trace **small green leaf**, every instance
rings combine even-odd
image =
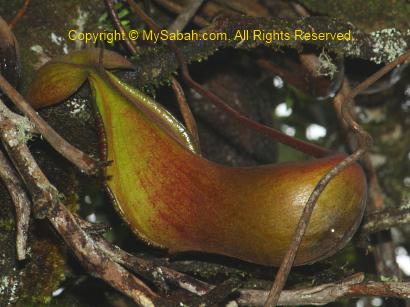
[[[123,9],[119,11],[118,16],[121,20],[123,18],[126,17],[129,13],[129,11],[127,9]]]

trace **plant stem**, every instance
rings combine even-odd
[[[69,143],[64,139],[45,121],[37,113],[15,89],[10,84],[0,73],[0,88],[15,104],[24,115],[26,115],[35,126],[37,131],[48,141],[53,148],[63,156],[70,161],[87,174],[91,175],[95,174],[99,171],[101,164]]]

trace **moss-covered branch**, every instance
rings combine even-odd
[[[396,58],[407,50],[410,45],[410,31],[403,33],[395,29],[386,29],[370,33],[364,33],[351,24],[341,22],[337,20],[323,17],[312,17],[289,20],[278,18],[265,18],[240,16],[234,17],[219,18],[210,26],[202,30],[208,32],[220,32],[227,33],[228,40],[213,41],[207,40],[197,40],[185,41],[179,45],[181,52],[188,62],[201,60],[214,53],[220,48],[230,48],[251,49],[262,45],[271,48],[276,51],[285,48],[292,48],[301,51],[306,45],[313,45],[319,49],[323,48],[339,56],[365,59],[376,63],[389,62]],[[140,87],[150,83],[156,83],[166,79],[177,70],[178,65],[173,52],[164,46],[156,46],[147,50],[134,61],[137,67],[133,78]],[[344,33],[351,31],[351,41],[339,40],[308,40],[278,40],[271,42],[252,39],[254,29],[267,33],[273,31],[293,34],[297,29],[306,32],[321,32]],[[249,30],[249,40],[234,39],[237,32]]]

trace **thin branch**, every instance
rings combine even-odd
[[[389,72],[398,65],[399,65],[407,61],[410,57],[410,50],[407,50],[406,52],[393,61],[387,64],[364,81],[357,85],[354,89],[346,99],[347,101],[351,100],[360,93],[367,89],[370,86]]]
[[[193,0],[189,2],[189,3],[173,22],[168,28],[169,32],[173,32],[182,31],[188,23],[193,17],[202,4],[204,0]]]
[[[164,292],[168,292],[168,286],[163,278],[162,269],[153,263],[149,261],[135,256],[124,251],[118,247],[108,242],[102,237],[99,235],[94,235],[93,238],[96,245],[111,259],[117,263],[120,264],[129,270],[148,280],[152,281],[158,288]],[[85,222],[78,218],[78,222],[79,221]]]
[[[375,259],[376,269],[379,276],[389,276],[396,277],[399,281],[401,278],[401,272],[395,258],[395,247],[393,241],[384,239],[382,240],[378,240],[372,245],[374,246],[373,253]],[[383,196],[375,170],[371,163],[369,155],[366,153],[362,159],[362,163],[366,171],[366,174],[368,178],[368,186],[369,196],[366,210],[367,214],[374,211],[385,209]],[[342,130],[346,132],[346,140],[349,146],[350,150],[354,151],[357,146],[357,141],[355,135],[350,130],[349,134],[349,128],[342,115],[342,106],[345,99],[352,92],[347,78],[345,77],[338,92],[333,101],[334,108],[341,126]],[[299,4],[291,3],[297,13],[304,17],[308,17],[309,13]],[[356,115],[352,106],[354,102],[352,100],[352,103],[348,105],[351,116],[356,119]],[[317,61],[310,58],[306,58],[307,61],[313,64],[313,71],[316,71]],[[377,80],[379,76],[375,75],[375,80],[369,79],[367,87],[368,86]],[[360,236],[364,242],[365,231],[362,231]],[[358,93],[363,93],[365,88],[359,89],[358,88]],[[393,64],[389,64],[386,69],[389,69],[389,65],[396,66]],[[375,235],[379,237],[380,233]],[[361,86],[366,86],[366,82],[364,85]]]
[[[213,93],[204,88],[204,87],[192,79],[190,75],[187,63],[184,57],[176,45],[173,41],[169,41],[167,45],[174,53],[181,68],[183,78],[187,83],[191,87],[200,94],[208,99],[213,104],[243,124],[254,130],[264,134],[279,142],[287,145],[295,149],[315,157],[322,157],[327,156],[330,152],[330,150],[320,146],[290,137],[282,132],[273,128],[259,123],[249,118],[226,104],[223,100]],[[127,0],[130,6],[134,11],[153,31],[158,32],[160,31],[159,26],[136,4],[134,0]]]
[[[233,278],[227,280],[216,286],[211,290],[206,293],[205,295],[201,296],[193,301],[193,306],[218,306],[218,304],[227,300],[229,296],[235,292],[239,287],[241,283],[238,279]]]
[[[127,0],[128,3],[131,8],[134,12],[144,23],[148,25],[149,28],[156,32],[159,32],[160,30],[159,26],[153,21],[151,17],[147,15],[143,9],[133,0]]]
[[[172,88],[176,96],[178,103],[180,111],[184,120],[185,125],[190,133],[193,140],[194,146],[200,153],[200,147],[199,136],[196,121],[186,100],[185,95],[182,88],[180,84],[175,77],[171,77],[172,84]],[[140,19],[150,27],[154,27],[154,31],[158,32],[159,28],[145,12],[132,0],[126,0],[131,8],[137,15]]]
[[[200,144],[198,131],[196,121],[188,104],[183,90],[179,82],[173,77],[171,79],[172,87],[177,99],[180,111],[184,120],[185,125],[190,133],[193,139],[195,146],[194,146],[197,150],[200,154]]]
[[[198,295],[203,295],[215,287],[214,286],[198,280],[189,275],[179,272],[150,260],[140,258],[126,252],[119,248],[108,243],[100,237],[96,237],[95,239],[100,248],[105,251],[108,256],[118,263],[138,274],[153,281],[159,288],[164,290],[168,287],[163,283],[165,280],[176,286]]]
[[[303,89],[307,90],[306,77],[306,76],[299,71],[298,70],[296,74],[295,71],[285,69],[279,66],[273,64],[272,62],[265,58],[261,58],[256,61],[256,62],[258,66],[265,70],[270,72],[275,75],[277,75],[283,79],[289,84],[299,89]]]
[[[321,305],[336,301],[345,298],[364,296],[405,297],[410,297],[410,283],[393,283],[369,282],[363,283],[364,277],[361,272],[340,281],[303,289],[282,291],[279,300],[278,305]],[[117,247],[113,246],[97,235],[94,239],[97,245],[114,261],[150,280],[153,280],[148,276],[155,276],[154,280],[165,280],[170,283],[197,295],[203,296],[216,287],[215,286],[198,280],[189,275],[179,272],[150,260],[140,258],[125,252]],[[235,301],[241,306],[263,306],[269,292],[264,290],[238,289],[239,296]]]
[[[398,64],[403,59],[399,58],[386,66],[368,79],[355,89],[356,93],[351,91],[347,78],[343,82],[342,86],[335,98],[333,103],[340,123],[341,123],[342,129],[346,131],[346,138],[351,150],[354,150],[357,146],[357,141],[353,132],[349,130],[348,124],[343,120],[342,111],[343,100],[348,99],[349,93],[353,97],[358,93],[365,91],[365,89],[376,81],[387,72]],[[373,255],[375,259],[376,267],[379,276],[391,276],[401,279],[401,272],[395,259],[394,244],[391,240],[384,240],[378,240],[374,245]],[[385,209],[384,200],[377,176],[368,154],[365,154],[362,161],[368,177],[369,189],[369,196],[366,214]],[[301,7],[295,4],[294,7],[302,16],[306,17],[310,14]],[[352,118],[356,118],[351,104],[348,104],[349,112]],[[361,237],[364,237],[366,231],[362,231]],[[406,53],[401,57],[407,58]],[[377,238],[381,234],[376,234]]]
[[[0,175],[1,179],[5,185],[9,193],[16,210],[16,246],[17,256],[18,260],[23,260],[26,258],[27,242],[28,230],[29,226],[30,210],[31,204],[29,199],[15,171],[1,150],[0,152]]]
[[[391,239],[387,241],[384,235],[383,238],[379,238],[380,234],[377,234],[373,244],[373,255],[375,260],[376,270],[379,276],[385,276],[394,277],[400,280],[401,278],[401,272],[395,258],[395,248],[394,243]],[[383,196],[375,170],[371,163],[369,154],[365,154],[362,160],[362,162],[368,178],[368,199],[366,211],[367,215],[384,209],[385,208]],[[354,132],[350,131],[346,123],[343,119],[341,113],[341,104],[351,91],[347,78],[344,79],[341,89],[335,97],[333,104],[340,124],[346,135],[346,140],[351,150],[354,150],[357,146],[357,142]],[[364,231],[364,226],[360,235],[361,242],[365,242],[366,231]],[[351,105],[348,113],[352,114],[352,117],[357,118]]]
[[[398,299],[410,298],[410,282],[375,282],[373,281],[363,282],[365,276],[361,273],[357,273],[340,281],[320,285],[315,287],[292,290],[286,290],[282,291],[278,304],[280,306],[318,305],[325,305],[343,299],[357,297],[373,297],[375,296],[389,298],[400,298]],[[263,306],[268,295],[268,291],[263,290],[243,289],[239,289],[239,298],[235,301],[241,306]]]
[[[276,275],[275,280],[268,296],[268,298],[264,306],[268,307],[271,306],[276,306],[281,292],[286,282],[301,242],[309,224],[310,219],[317,201],[320,195],[330,181],[335,177],[343,170],[358,160],[367,150],[367,146],[364,146],[349,156],[339,163],[320,179],[310,196],[305,206],[295,232],[292,238],[291,243],[283,259],[279,269]]]
[[[130,297],[139,305],[153,307],[158,303],[164,301],[139,279],[133,275],[117,263],[111,260],[98,246],[90,235],[80,227],[82,226],[77,223],[75,216],[61,204],[59,194],[57,190],[48,180],[29,151],[28,147],[23,140],[17,138],[17,133],[18,127],[4,115],[7,112],[0,112],[0,135],[4,145],[21,177],[24,181],[32,197],[34,205],[34,212],[37,217],[47,218],[73,251],[84,267],[93,275],[104,280],[109,284],[126,295]],[[0,109],[4,110],[8,108],[0,101]]]
[[[75,253],[85,267],[95,276],[103,279],[111,285],[125,294],[131,297],[135,302],[144,306],[155,306],[160,299],[138,279],[125,270],[114,261],[109,253],[107,253],[95,239],[84,231],[74,216],[59,202],[53,210],[48,212],[47,216],[55,227]],[[369,283],[365,284],[360,284],[355,287],[350,287],[348,291],[342,292],[344,296],[335,296],[340,286],[336,285],[328,291],[333,295],[330,299],[335,300],[341,297],[347,297],[359,295],[408,296],[409,285],[405,283]],[[164,267],[153,266],[158,272],[162,272],[165,279],[173,282],[183,288],[195,293],[202,294],[208,293],[213,287],[202,282],[198,281],[191,277]],[[307,302],[312,302],[314,298],[323,300],[324,295],[316,287],[311,289],[288,291],[284,291],[281,296],[281,303],[286,304],[286,295],[289,295],[290,304],[294,304],[295,300],[305,293],[303,297],[307,299],[309,294],[313,298]],[[239,304],[250,305],[258,300],[265,299],[267,295],[267,291],[247,290],[240,290]],[[34,173],[38,173],[37,164],[29,164],[35,167]],[[18,155],[17,159],[25,160],[25,155]],[[11,120],[5,127],[15,125]],[[20,171],[31,173],[30,168]],[[34,159],[30,155],[31,162],[35,163]],[[322,285],[323,291],[329,288]],[[123,261],[127,261],[131,258],[124,258]],[[7,144],[11,145],[10,140],[8,140]]]
[[[18,10],[16,14],[13,18],[9,23],[9,25],[11,29],[14,28],[19,21],[24,15],[30,2],[30,0],[24,0],[23,6]]]
[[[134,300],[134,302],[142,306],[154,307],[160,299],[154,292],[139,279],[127,271],[118,264],[114,262],[98,248],[91,237],[78,225],[74,216],[60,202],[51,214],[47,215],[50,222],[74,252],[77,257],[90,274],[105,281],[109,284]]]
[[[323,284],[314,287],[295,290],[286,290],[282,291],[278,303],[279,306],[292,305],[324,305],[333,302],[346,296],[352,286],[363,282],[364,278],[364,273],[357,273],[340,281]],[[268,291],[260,290],[249,290],[245,289],[240,291],[240,296],[237,301],[239,305],[254,306],[263,306],[267,299],[268,295]]]
[[[180,14],[184,11],[184,7],[177,3],[173,1],[167,0],[153,0],[175,14]],[[198,15],[197,15],[192,18],[193,22],[199,26],[204,27],[210,24],[208,21],[202,17]]]
[[[315,205],[321,193],[332,178],[336,176],[342,170],[356,161],[366,153],[371,144],[371,138],[360,126],[354,119],[351,113],[351,104],[354,98],[360,91],[364,90],[392,69],[397,65],[406,61],[410,56],[410,50],[392,62],[388,64],[377,72],[361,83],[345,98],[341,105],[341,115],[343,120],[349,129],[356,134],[358,143],[357,150],[341,162],[324,176],[321,179],[310,196],[306,204],[291,243],[287,252],[276,275],[274,283],[266,301],[265,306],[276,306],[281,292],[284,286],[294,261],[296,254],[308,225],[312,213]]]
[[[356,29],[350,24],[345,24],[341,21],[320,16],[287,20],[275,17],[267,18],[243,16],[217,17],[210,26],[197,32],[200,36],[202,32],[208,33],[223,32],[232,40],[220,40],[216,41],[202,40],[192,40],[178,43],[178,47],[188,63],[201,60],[212,55],[219,50],[237,46],[239,40],[234,38],[237,31],[249,31],[249,33],[257,29],[267,33],[273,30],[293,33],[295,29],[309,32],[312,28],[319,32],[326,32],[330,28],[334,32],[343,32],[352,31],[352,35],[355,39],[349,42],[321,41],[281,40],[269,44],[261,40],[246,40],[239,48],[243,50],[249,50],[261,46],[265,46],[266,50],[279,51],[287,48],[302,50],[307,45],[320,49],[325,48],[328,52],[335,53],[338,57],[347,56],[369,60],[386,61],[391,58],[392,52],[386,54],[384,50],[389,50],[388,46],[395,42],[405,40],[410,46],[410,35],[397,31],[387,37],[383,37],[382,47],[379,39],[375,39],[375,35],[364,33]],[[170,50],[168,46],[157,46],[150,52],[146,52],[132,62],[136,65],[135,72],[131,74],[134,84],[140,86],[158,84],[165,80],[169,80],[169,76],[176,72],[178,68],[178,63],[173,55],[174,51]]]
[[[122,25],[119,17],[114,6],[114,4],[112,0],[104,0],[105,3],[108,11],[115,26],[119,31],[121,33],[126,33],[126,31]],[[138,50],[135,41],[130,40],[128,35],[124,35],[124,42],[126,46],[131,52],[134,55],[138,53]]]
[[[205,304],[207,307],[210,301],[222,301],[237,288],[237,283],[232,281],[228,281],[217,286],[207,284],[207,283],[200,281],[189,275],[176,271],[161,264],[161,261],[158,262],[137,257],[124,251],[118,247],[109,243],[99,236],[94,236],[94,240],[101,250],[103,250],[112,260],[139,275],[151,281],[160,289],[166,293],[169,291],[168,282],[175,286],[179,287],[199,296],[201,297],[196,300],[187,302],[190,305],[198,305]]]
[[[359,282],[364,277],[359,275],[355,279],[339,282],[320,285],[316,287],[297,290],[288,290],[282,291],[278,305],[283,306],[316,305],[325,305],[345,298],[360,297],[375,297],[398,298],[402,299],[410,297],[410,282]],[[267,297],[267,291],[259,290],[240,290],[240,296],[237,300],[238,304],[242,306],[262,306]]]
[[[291,137],[278,130],[255,121],[244,115],[238,111],[226,104],[223,100],[213,93],[204,88],[204,87],[191,78],[188,67],[185,61],[177,56],[181,65],[182,74],[185,81],[200,94],[207,98],[214,105],[228,114],[241,123],[247,126],[251,129],[257,131],[270,137],[276,141],[291,147],[297,150],[317,158],[323,157],[328,155],[332,152],[329,149]],[[178,56],[181,56],[180,52]]]
[[[410,222],[410,209],[388,209],[383,211],[379,212],[372,213],[368,215],[364,224],[362,227],[363,236],[389,229],[393,227],[408,225]]]
[[[11,111],[6,112],[7,108],[0,99],[0,136],[7,152],[17,170],[24,181],[32,197],[34,208],[34,214],[39,218],[44,218],[48,211],[52,210],[57,202],[59,194],[56,188],[50,184],[41,169],[37,167],[27,146],[25,140],[19,139],[18,132],[18,127],[5,115]]]
[[[40,117],[37,113],[13,87],[9,83],[0,73],[0,88],[15,104],[24,115],[26,115],[35,126],[37,130],[50,144],[55,150],[87,174],[92,175],[98,173],[100,167],[105,164],[96,160],[81,151],[69,143],[64,139],[45,121]]]

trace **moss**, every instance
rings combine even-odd
[[[319,66],[317,70],[317,75],[320,76],[329,76],[332,80],[334,76],[334,75],[337,71],[337,66],[333,63],[331,58],[326,52],[322,51],[322,52],[319,56]]]
[[[23,265],[17,261],[16,257],[14,207],[4,187],[0,185],[0,198],[2,201],[2,209],[0,212],[0,306],[6,306],[10,304],[21,306],[42,306],[50,300],[52,291],[56,289],[65,276],[65,270],[63,254],[59,247],[60,243],[50,239],[37,239],[44,234],[42,227],[31,227],[30,231],[28,249],[28,256],[27,261]]]
[[[60,248],[46,240],[37,240],[32,247],[33,260],[24,271],[22,278],[24,289],[21,294],[17,303],[17,306],[40,306],[51,302],[52,292],[58,288],[60,283],[65,279],[65,261]]]
[[[378,64],[379,64],[385,61],[391,62],[399,56],[406,52],[408,46],[406,42],[403,38],[391,39],[401,33],[400,31],[394,28],[389,29],[385,29],[371,33],[371,37],[374,42],[373,47],[373,51],[375,55],[371,60]]]
[[[186,41],[178,45],[181,53],[188,63],[204,60],[219,50],[225,48],[238,48],[248,50],[260,46],[265,46],[277,51],[292,48],[300,52],[304,48],[309,45],[341,57],[351,57],[369,60],[379,63],[388,62],[400,55],[410,44],[410,37],[409,33],[391,29],[386,29],[369,34],[361,31],[351,24],[342,22],[336,19],[320,17],[303,18],[295,20],[289,20],[277,18],[231,17],[218,19],[206,30],[216,32],[225,32],[230,40],[216,41]],[[135,71],[122,75],[125,80],[140,88],[148,84],[157,86],[170,79],[177,69],[178,65],[174,53],[164,46],[155,46],[146,50],[132,61],[137,65]],[[339,32],[344,33],[351,31],[352,41],[326,40],[322,41],[316,40],[305,41],[297,40],[279,40],[271,42],[249,39],[238,45],[239,41],[233,39],[237,31],[249,31],[251,37],[255,29],[261,30],[265,32],[280,31],[292,33],[297,29],[309,33],[313,28],[317,32]]]
[[[15,227],[15,223],[14,219],[1,219],[0,222],[0,231],[13,231]]]
[[[28,9],[15,28],[13,29],[20,46],[21,60],[23,64],[22,71],[24,78],[20,87],[24,90],[32,80],[34,71],[52,57],[81,47],[77,43],[68,40],[68,31],[79,27],[79,19],[82,19],[84,30],[93,31],[98,31],[98,18],[104,10],[104,4],[99,0],[85,1],[76,0],[66,1],[51,1],[31,0]],[[18,8],[22,5],[22,1],[3,1],[8,4],[0,5],[0,15],[5,16],[14,16]]]
[[[0,250],[5,251],[4,256],[0,253],[0,276],[8,277],[4,284],[9,292],[3,297],[0,289],[0,306],[5,302],[14,302],[16,293],[23,284],[19,306],[36,306],[50,303],[51,294],[65,277],[65,266],[66,256],[57,243],[49,239],[32,238],[32,258],[21,275],[16,271],[15,254],[15,238],[14,227],[10,223],[14,220],[13,207],[7,202],[8,212],[5,216],[0,213],[0,221],[5,225],[0,236]],[[22,47],[22,56],[25,67],[23,74],[27,84],[34,69],[41,61],[65,51],[65,43],[70,50],[79,47],[65,40],[58,44],[51,41],[51,33],[63,38],[69,28],[79,26],[78,19],[86,20],[85,28],[96,30],[95,16],[99,17],[103,8],[101,0],[83,1],[46,1],[32,0],[30,12],[16,28],[16,33]],[[383,61],[390,59],[400,52],[409,33],[383,30],[369,35],[361,32],[351,25],[333,19],[323,18],[300,19],[294,23],[286,20],[255,18],[239,18],[235,20],[220,19],[214,26],[231,34],[239,28],[244,29],[262,28],[266,30],[276,30],[291,31],[296,28],[302,28],[307,30],[311,27],[325,30],[330,28],[335,31],[345,31],[352,29],[356,35],[357,41],[350,44],[329,42],[317,42],[311,43],[319,49],[324,48],[328,51],[343,55]],[[83,150],[96,154],[97,143],[95,133],[88,117],[90,113],[79,111],[68,103],[42,112],[48,121],[69,141]],[[175,57],[166,47],[157,46],[146,50],[135,62],[139,65],[137,71],[128,74],[140,86],[148,86],[152,91],[152,85],[166,84],[177,69]],[[306,45],[295,41],[267,44],[256,42],[246,42],[240,46],[234,41],[210,42],[198,41],[181,44],[181,51],[189,62],[205,60],[221,48],[236,48],[249,49],[264,45],[275,51],[287,48],[303,49]],[[38,157],[49,178],[58,185],[59,189],[69,195],[74,190],[80,189],[76,184],[73,167],[61,158],[56,158],[47,147],[41,147],[34,145],[32,149]],[[243,270],[228,270],[224,267],[210,264],[203,267],[196,263],[188,268],[196,275],[212,281],[232,275],[240,277],[247,277]],[[398,154],[386,168],[390,171],[394,171],[393,181],[389,181],[389,176],[382,176],[384,185],[391,187],[395,197],[402,192],[402,173],[409,170],[401,166],[403,155]],[[3,10],[14,11],[21,5],[21,1],[11,1],[0,0],[0,10],[6,16],[12,16]],[[395,147],[394,154],[401,153],[403,149]],[[47,238],[52,237],[51,232],[47,228]],[[74,111],[73,115],[67,121],[67,115]],[[365,21],[368,17],[368,11],[361,10],[366,13]],[[273,272],[268,272],[269,278],[273,276]],[[404,136],[410,141],[408,133]],[[8,198],[1,195],[0,200]],[[391,44],[400,41],[399,45]],[[37,233],[37,228],[31,233]],[[8,262],[3,265],[2,261]]]
[[[23,265],[16,260],[15,231],[14,221],[15,217],[14,207],[6,190],[0,184],[0,197],[2,210],[0,210],[0,306],[6,306],[11,303],[21,306],[43,306],[51,302],[53,291],[57,289],[65,277],[67,256],[61,247],[63,243],[59,240],[55,240],[53,233],[48,224],[43,222],[31,222],[29,234],[29,256]],[[84,29],[96,31],[98,18],[105,9],[101,0],[82,1],[78,0],[67,1],[63,0],[31,0],[27,12],[13,30],[20,45],[23,79],[19,89],[23,91],[31,80],[35,71],[39,66],[50,58],[78,47],[75,42],[68,42],[67,37],[67,31],[72,28],[77,28],[82,21]],[[37,139],[30,141],[30,149],[48,178],[57,185],[60,191],[68,196],[67,201],[70,205],[77,199],[73,196],[78,189],[76,170],[73,166],[57,154],[44,142],[36,142]],[[86,117],[89,108],[80,114],[75,113],[68,121],[66,115],[75,110],[66,105],[62,105],[58,109],[43,111],[42,115],[55,126],[62,130],[64,136],[70,134],[69,141],[90,152],[97,152],[98,147],[95,140],[95,132],[90,124],[92,120]],[[21,6],[23,1],[8,1],[0,0],[0,14],[10,20]],[[22,125],[19,136],[25,140],[30,136],[25,133],[26,128]],[[54,116],[52,121],[47,115]],[[69,205],[73,208],[79,206]]]
[[[35,127],[34,126],[27,117],[24,117],[21,121],[17,127],[17,139],[22,142],[26,142],[30,140],[33,136],[29,131],[33,129]]]
[[[1,201],[0,220],[0,306],[6,306],[15,302],[18,296],[18,293],[20,289],[20,277],[17,265],[16,256],[14,208],[7,191],[4,186],[0,183],[0,197]]]
[[[310,10],[314,13],[318,13],[322,15],[326,15],[332,17],[336,17],[354,24],[362,30],[368,32],[380,30],[384,28],[390,28],[395,27],[402,30],[409,29],[410,27],[410,21],[408,17],[410,14],[410,6],[406,0],[346,0],[342,1],[320,0],[300,0],[299,2],[306,6]]]

